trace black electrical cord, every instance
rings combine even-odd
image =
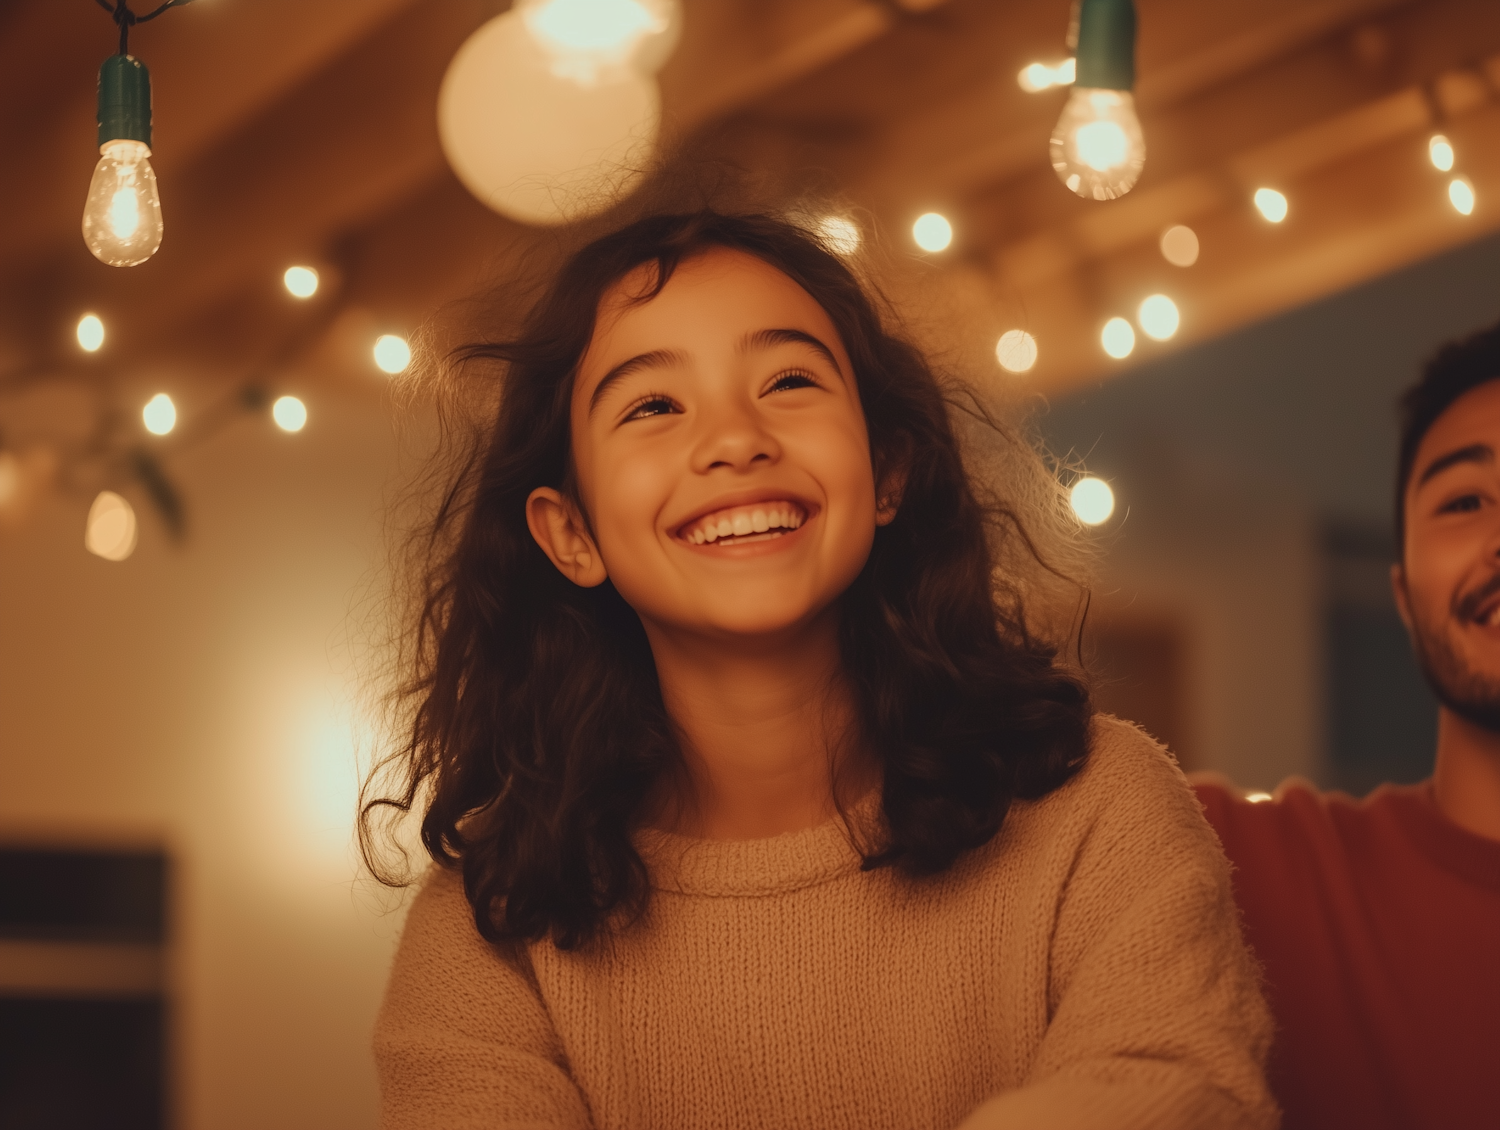
[[[138,16],[130,10],[127,0],[96,0],[99,6],[110,12],[119,29],[119,55],[127,55],[129,30],[134,25],[151,21],[170,9],[187,5],[194,0],[167,0],[149,13]]]

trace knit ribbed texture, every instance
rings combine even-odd
[[[1278,1117],[1261,1075],[1272,1026],[1238,929],[1226,862],[1171,757],[1132,726],[1101,717],[1088,766],[1072,782],[1039,801],[1015,803],[999,836],[936,878],[913,881],[885,869],[864,873],[841,822],[757,842],[708,842],[650,832],[638,840],[656,888],[647,921],[587,951],[564,953],[545,942],[511,953],[490,947],[477,933],[457,875],[434,870],[411,907],[374,1037],[386,1130],[521,1130],[592,1127],[602,1130],[881,1130],[933,1130],[1276,1127]]]

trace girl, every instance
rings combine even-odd
[[[1091,715],[1086,689],[1030,627],[1022,596],[1027,527],[1016,507],[983,507],[967,474],[940,387],[918,351],[890,333],[852,272],[813,236],[782,219],[707,213],[648,217],[585,247],[563,266],[512,340],[467,348],[464,360],[494,363],[501,390],[490,433],[448,493],[436,520],[402,790],[384,805],[425,804],[422,840],[436,862],[411,908],[375,1035],[386,1128],[563,1128],[1272,1127],[1278,1118],[1261,1078],[1270,1027],[1233,910],[1226,863],[1170,756],[1130,725]]]

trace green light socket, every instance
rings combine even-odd
[[[132,56],[119,54],[108,57],[100,68],[98,86],[98,142],[101,147],[113,140],[135,140],[151,146],[152,109],[149,71],[143,64]]]
[[[1135,45],[1137,18],[1133,0],[1081,0],[1078,10],[1075,87],[1132,91],[1135,81]]]

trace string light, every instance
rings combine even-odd
[[[1253,202],[1264,218],[1271,223],[1280,223],[1286,218],[1289,208],[1286,196],[1277,190],[1263,187],[1254,192]]]
[[[941,252],[951,244],[953,237],[953,229],[948,219],[939,213],[929,212],[918,217],[912,228],[913,239],[921,249],[930,252]]]
[[[299,432],[305,427],[308,417],[307,409],[302,401],[295,396],[285,395],[278,398],[272,405],[272,416],[275,423],[284,431],[291,433]]]
[[[374,344],[373,355],[376,365],[383,371],[392,375],[399,374],[409,367],[412,357],[410,348],[406,340],[396,335],[388,334],[379,337]]]
[[[1451,204],[1459,213],[1466,216],[1472,214],[1476,204],[1476,198],[1474,190],[1470,182],[1465,178],[1460,177],[1452,180],[1448,187],[1448,196]]]
[[[284,272],[283,281],[286,290],[295,297],[302,299],[310,298],[317,292],[319,284],[319,275],[315,269],[304,266],[291,266]]]
[[[1025,67],[1018,73],[1017,80],[1021,89],[1029,93],[1035,93],[1058,86],[1073,85],[1076,75],[1076,60],[1071,57],[1055,65],[1034,62]]]
[[[1455,151],[1449,140],[1443,134],[1437,134],[1430,137],[1428,145],[1429,159],[1434,167],[1439,170],[1445,172],[1451,171],[1455,162]]]
[[[1076,78],[1073,90],[1051,134],[1050,155],[1054,170],[1067,188],[1083,198],[1110,201],[1133,189],[1144,166],[1146,148],[1134,102],[1136,15],[1133,0],[1079,0],[1077,30]]]
[[[857,225],[849,218],[837,215],[829,215],[820,219],[815,226],[815,230],[820,239],[836,254],[842,257],[852,256],[858,251],[862,241],[862,235]]]
[[[1193,229],[1184,225],[1175,225],[1164,232],[1160,240],[1160,251],[1164,258],[1173,265],[1185,268],[1194,265],[1199,257],[1200,249],[1199,239]]]
[[[83,316],[79,321],[76,328],[76,338],[80,347],[87,352],[97,352],[102,346],[105,339],[105,328],[100,317],[91,313]]]
[[[174,429],[177,419],[176,407],[170,396],[165,393],[158,393],[147,402],[142,411],[143,424],[150,433],[157,435],[167,435]]]
[[[1015,373],[1027,372],[1035,365],[1038,355],[1038,347],[1034,337],[1026,331],[1013,329],[1003,333],[997,342],[996,355],[998,362],[1003,369]]]
[[[86,245],[99,261],[118,267],[136,266],[152,257],[161,245],[163,234],[162,210],[155,174],[151,165],[152,119],[150,75],[145,65],[128,53],[129,29],[137,23],[152,20],[173,8],[185,6],[193,0],[168,0],[143,17],[135,15],[124,0],[98,0],[110,12],[119,29],[119,53],[106,59],[99,70],[97,108],[99,158],[89,185],[80,228]]]
[[[1069,500],[1072,511],[1079,520],[1088,526],[1097,526],[1108,520],[1115,508],[1114,494],[1108,484],[1099,478],[1088,476],[1077,481],[1070,491]]]
[[[86,521],[84,543],[88,551],[106,560],[117,562],[127,559],[136,549],[138,534],[138,524],[134,510],[126,499],[113,491],[106,490],[99,493],[92,504]]]
[[[1170,339],[1178,330],[1180,323],[1180,312],[1171,298],[1163,294],[1154,294],[1144,299],[1138,310],[1138,320],[1142,330],[1147,336],[1159,341]]]
[[[1113,317],[1106,322],[1101,332],[1101,346],[1107,354],[1116,359],[1123,359],[1131,354],[1135,346],[1135,333],[1130,323],[1122,317]]]

